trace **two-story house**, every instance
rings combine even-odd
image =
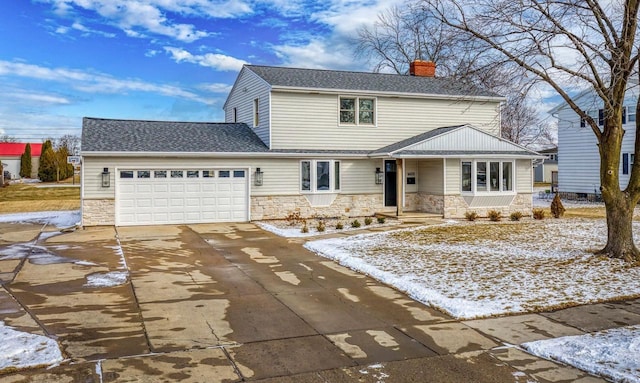
[[[562,198],[571,199],[578,199],[599,200],[600,194],[600,158],[596,136],[589,125],[574,111],[565,102],[552,109],[549,113],[558,119],[558,190]],[[634,144],[636,128],[636,105],[640,89],[636,81],[630,81],[630,88],[626,91],[622,120],[625,133],[623,138],[619,174],[620,186],[625,187],[628,183],[631,172],[631,168],[634,164]],[[576,104],[591,116],[602,128],[604,125],[604,113],[602,100],[591,90],[586,90],[575,96]]]
[[[83,119],[82,155],[83,165],[82,212],[84,225],[108,224],[125,225],[242,221],[283,218],[297,211],[303,216],[348,217],[370,215],[380,212],[424,211],[460,219],[470,209],[482,215],[491,210],[531,214],[533,177],[532,162],[543,156],[499,137],[501,96],[450,79],[434,77],[434,63],[421,61],[411,64],[411,75],[402,75],[245,65],[241,70],[224,106],[225,123],[209,123],[115,120],[88,118]]]

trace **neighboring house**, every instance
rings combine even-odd
[[[548,112],[558,119],[558,191],[563,198],[572,199],[598,199],[600,195],[600,159],[597,140],[591,128],[564,102]],[[634,163],[634,148],[636,117],[636,106],[638,95],[638,85],[634,84],[627,92],[624,103],[623,126],[625,133],[623,138],[620,162],[619,178],[621,187],[626,187],[630,178],[631,168]],[[575,97],[578,106],[588,113],[600,126],[604,126],[604,114],[602,101],[591,91],[584,91]]]
[[[547,183],[551,183],[553,188],[554,181],[557,184],[558,170],[558,148],[555,146],[542,150],[538,150],[538,154],[539,153],[545,156],[545,158],[542,163],[536,166],[534,172],[534,182]]]
[[[460,219],[470,209],[484,215],[493,208],[505,214],[515,211],[531,214],[533,182],[532,160],[544,158],[532,151],[498,137],[501,96],[453,80],[433,77],[433,63],[418,62],[411,65],[412,76],[244,65],[224,105],[226,123],[209,123],[84,119],[82,138],[82,205],[83,225],[115,224],[124,225],[242,221],[283,218],[296,211],[303,216],[352,217],[384,212],[401,214],[405,211],[422,211]]]
[[[27,143],[15,143],[13,142],[9,143],[5,142],[0,144],[0,160],[5,165],[4,170],[10,172],[10,179],[15,179],[20,178],[21,157],[25,150]],[[32,167],[32,172],[30,178],[37,179],[39,160],[43,143],[31,143]]]

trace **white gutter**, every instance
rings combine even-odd
[[[310,157],[329,158],[369,158],[368,154],[344,153],[337,152],[333,153],[310,152],[300,153],[284,152],[286,153],[272,152],[103,152],[85,151],[81,153],[81,157],[160,157],[183,158],[209,158],[213,157],[220,158],[288,158],[306,158]]]
[[[425,99],[453,100],[482,101],[489,101],[500,102],[507,101],[505,97],[480,96],[464,95],[450,95],[422,93],[411,93],[403,92],[381,91],[361,90],[347,89],[334,89],[312,88],[304,88],[281,86],[272,86],[272,91],[288,92],[292,93],[319,94],[333,94],[352,95],[361,94],[381,96],[418,98]]]

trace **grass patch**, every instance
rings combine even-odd
[[[11,213],[41,211],[68,210],[75,210],[80,208],[80,188],[71,186],[69,187],[42,187],[44,184],[37,184],[40,188],[33,184],[12,184],[0,189],[0,213]]]

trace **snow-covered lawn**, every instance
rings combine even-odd
[[[52,225],[61,228],[69,227],[79,225],[81,220],[80,215],[80,210],[73,210],[69,211],[51,211],[33,212],[4,214],[0,214],[0,223],[35,223]]]
[[[548,219],[543,221],[501,222],[502,223],[453,221],[440,225],[308,242],[307,248],[350,268],[363,272],[406,293],[417,300],[440,309],[459,319],[467,319],[524,312],[540,311],[640,294],[640,267],[631,267],[621,261],[594,256],[592,252],[606,243],[606,227],[603,219]],[[640,236],[640,226],[636,225],[636,237]]]
[[[606,225],[604,219],[569,218],[496,223],[481,222],[452,221],[439,225],[307,242],[307,248],[350,268],[365,273],[406,293],[417,300],[440,309],[459,319],[466,319],[514,313],[539,311],[624,297],[640,296],[640,266],[632,267],[620,261],[596,256],[592,253],[606,243]],[[585,371],[619,382],[640,383],[640,325],[575,337],[566,337],[526,343],[521,346],[534,355],[572,365]],[[635,224],[634,232],[637,239],[640,235],[640,224]]]
[[[532,342],[523,344],[522,347],[531,353],[547,359],[556,360],[576,367],[593,374],[599,375],[617,382],[640,382],[640,326],[631,326],[629,327],[607,330],[591,334],[576,336],[570,336]]]
[[[55,340],[41,335],[27,333],[19,331],[5,325],[3,321],[0,321],[0,371],[11,368],[19,369],[38,366],[55,364],[61,362],[63,358],[59,347]]]
[[[296,238],[310,237],[329,234],[381,227],[386,227],[400,224],[398,220],[389,218],[385,218],[382,222],[378,221],[376,217],[354,217],[350,218],[337,219],[333,218],[311,219],[306,220],[307,232],[302,231],[302,222],[291,223],[285,220],[274,220],[257,222],[256,224],[263,229],[283,237]],[[318,231],[318,222],[324,222],[324,231]],[[351,224],[357,220],[360,226],[355,227]],[[342,224],[342,228],[335,228],[338,223]],[[366,221],[367,218],[372,220],[367,226]]]

